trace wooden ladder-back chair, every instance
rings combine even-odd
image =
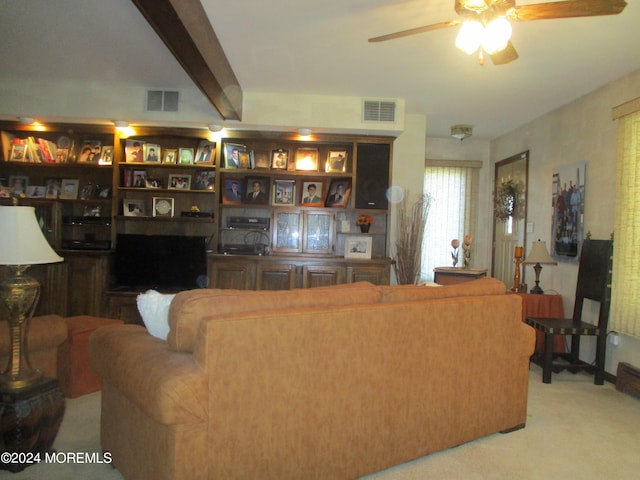
[[[611,282],[613,247],[613,240],[584,240],[580,257],[573,315],[572,318],[543,318],[525,317],[525,323],[544,333],[544,343],[542,355],[534,355],[531,360],[543,367],[542,379],[544,383],[551,383],[552,371],[559,372],[566,369],[574,373],[583,369],[594,374],[594,383],[601,386],[604,382],[604,374],[608,321],[611,296]],[[584,335],[596,336],[596,352],[595,365],[579,359],[580,337]],[[599,302],[599,313],[596,325],[582,321],[584,298]],[[572,336],[570,353],[553,353],[553,337],[558,334]]]

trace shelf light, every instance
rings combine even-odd
[[[31,117],[22,116],[18,118],[21,124],[26,125],[30,125],[34,123],[35,123],[35,119]]]
[[[208,125],[209,130],[214,133],[219,132],[224,128],[222,125],[215,124],[212,124]]]
[[[126,130],[129,126],[129,122],[125,121],[118,120],[114,121],[115,128],[119,130]]]

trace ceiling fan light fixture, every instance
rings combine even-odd
[[[510,23],[504,18],[500,17],[489,22],[486,27],[484,33],[484,37],[482,41],[482,47],[487,53],[491,55],[502,50],[507,46],[512,34],[512,28]]]
[[[479,21],[465,21],[462,25],[456,38],[455,47],[470,55],[477,51],[483,41],[484,33],[484,28]]]

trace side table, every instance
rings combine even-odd
[[[552,318],[564,318],[564,313],[562,299],[562,295],[552,294],[540,294],[518,293],[514,292],[514,294],[520,295],[523,300],[522,321],[524,322],[525,317]],[[554,353],[565,353],[566,351],[563,335],[554,335],[553,344],[553,349]],[[544,335],[541,331],[536,331],[536,341],[535,354],[541,354],[543,350],[544,340]]]
[[[460,267],[438,267],[434,269],[434,282],[443,285],[448,285],[461,283],[485,277],[487,273],[487,269],[462,268]]]
[[[0,390],[0,453],[23,454],[28,455],[19,455],[16,462],[0,462],[0,469],[8,470],[15,473],[23,470],[32,464],[34,458],[38,453],[42,458],[46,452],[50,452],[63,418],[65,409],[65,402],[63,392],[59,389],[57,380],[50,378],[41,378],[34,385],[17,390]]]

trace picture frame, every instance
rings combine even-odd
[[[29,181],[27,176],[17,175],[10,175],[9,178],[9,183],[8,187],[13,193],[15,195],[25,194],[26,190],[29,185]]]
[[[23,162],[26,160],[27,146],[26,144],[18,143],[12,143],[9,156],[9,161],[16,162]]]
[[[252,165],[254,169],[263,169],[268,170],[270,166],[268,152],[264,151],[253,151],[252,154],[253,159],[252,161]]]
[[[90,183],[82,186],[79,192],[79,198],[82,200],[86,200],[93,199],[95,195],[95,185],[94,185]]]
[[[345,208],[348,204],[348,203],[352,188],[351,179],[333,179],[327,192],[325,206],[333,208]]]
[[[50,199],[58,199],[61,191],[61,186],[62,178],[45,178],[45,190],[46,188],[45,198]]]
[[[244,178],[229,177],[223,178],[223,185],[222,200],[223,204],[237,205],[242,204],[244,196],[245,191]]]
[[[244,202],[245,203],[257,205],[265,205],[269,203],[269,187],[270,185],[269,178],[265,177],[248,177],[246,183]]]
[[[295,156],[295,169],[299,171],[318,171],[318,148],[297,148]]]
[[[145,188],[155,189],[159,189],[164,187],[164,184],[162,179],[157,177],[152,177],[146,176],[145,181]]]
[[[153,208],[153,217],[173,217],[175,207],[174,202],[174,198],[170,197],[153,197],[152,210]]]
[[[78,157],[78,163],[98,163],[101,155],[102,147],[102,142],[98,140],[86,140],[83,144],[80,150]]]
[[[163,160],[163,164],[176,164],[178,159],[178,149],[165,149],[164,152]]]
[[[95,194],[95,198],[100,199],[107,199],[111,197],[111,186],[103,186],[98,185],[96,188]]]
[[[348,152],[345,150],[330,150],[327,155],[327,159],[325,165],[325,171],[329,173],[334,172],[339,172],[341,173],[346,171],[347,163],[347,156]]]
[[[296,184],[295,180],[277,180],[274,180],[272,206],[295,206],[295,202]]]
[[[160,163],[161,155],[161,148],[158,144],[144,143],[144,163]]]
[[[372,236],[349,236],[345,238],[345,244],[344,259],[371,259],[372,253]]]
[[[310,180],[302,182],[302,187],[300,192],[299,205],[303,206],[324,207],[324,203],[325,181],[321,179],[310,179]]]
[[[133,170],[131,180],[131,186],[137,188],[146,188],[146,182],[147,174],[146,170]]]
[[[104,145],[106,146],[102,146],[102,148],[100,156],[99,161],[98,160],[99,165],[112,165],[113,163],[113,154],[114,156],[113,149],[113,145]]]
[[[127,140],[125,146],[125,159],[127,163],[143,163],[144,154],[143,150],[144,142],[137,140]]]
[[[168,189],[189,190],[191,189],[191,175],[177,174],[170,174],[168,178]]]
[[[178,159],[178,163],[182,165],[192,165],[194,160],[194,148],[179,148],[178,153],[179,154]]]
[[[61,189],[59,199],[77,199],[78,195],[79,185],[79,179],[62,179],[61,184]]]
[[[271,159],[271,169],[287,170],[288,166],[288,159],[289,153],[287,149],[281,148],[276,149],[272,150]]]
[[[282,253],[299,253],[302,249],[302,223],[301,212],[297,210],[289,210],[283,209],[275,212],[274,217],[275,228],[272,228],[273,233],[272,244],[272,251]]]
[[[252,166],[251,156],[250,152],[239,152],[238,154],[239,164],[239,168],[245,169],[249,169],[253,167]]]
[[[130,217],[136,217],[145,216],[145,205],[143,200],[137,199],[123,199],[123,215]]]
[[[225,161],[224,168],[240,168],[240,161],[239,154],[242,152],[246,152],[246,146],[238,144],[230,143],[225,143],[224,148],[224,159]]]
[[[208,190],[215,191],[215,180],[216,172],[213,170],[201,170],[197,171],[195,175],[194,190]]]
[[[215,156],[215,143],[208,141],[200,141],[194,160],[194,164],[213,164]]]
[[[332,236],[333,238],[334,217],[333,213],[324,211],[304,211],[304,226],[303,249],[303,253],[330,254],[333,250]]]
[[[26,197],[31,198],[45,198],[46,192],[46,187],[43,185],[34,185],[36,186],[29,185],[26,189]]]

